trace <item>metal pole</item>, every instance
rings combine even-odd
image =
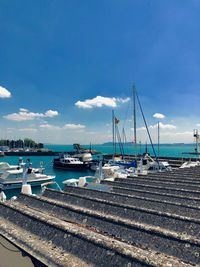
[[[135,144],[137,144],[137,140],[136,129],[136,90],[134,85],[133,87],[133,109],[134,123],[134,140]]]
[[[136,91],[136,95],[137,99],[140,109],[142,115],[145,125],[148,135],[152,148],[155,158],[158,163],[159,166],[159,163],[157,157],[156,152],[154,148],[150,133],[147,125],[146,119],[145,119],[143,111],[141,105],[137,92]]]
[[[113,159],[114,161],[115,153],[115,130],[114,115],[114,110],[112,110],[112,131],[113,145]]]
[[[160,150],[160,124],[158,120],[158,156],[159,158]]]

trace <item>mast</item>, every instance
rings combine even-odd
[[[134,119],[133,117],[134,121],[134,139],[133,140],[136,145],[137,143],[136,128],[136,89],[134,85],[133,86],[133,115]]]
[[[113,161],[116,153],[116,138],[115,123],[115,119],[114,110],[112,110],[112,133],[113,141],[112,139],[113,143]]]
[[[160,123],[158,120],[158,156],[159,158],[160,148]]]
[[[137,99],[140,109],[143,119],[143,120],[145,124],[145,125],[148,135],[151,145],[155,158],[158,163],[159,166],[159,164],[158,159],[154,148],[151,136],[149,131],[145,117],[143,111],[139,98],[137,93],[136,91],[136,95]]]
[[[193,136],[194,136],[196,144],[195,152],[198,154],[199,152],[199,137],[200,137],[197,129],[195,129],[194,132]]]

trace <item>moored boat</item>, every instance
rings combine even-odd
[[[71,170],[85,170],[89,169],[90,165],[88,162],[84,162],[79,160],[78,158],[70,156],[71,155],[63,154],[62,154],[58,156],[60,157],[54,159],[53,162],[53,167],[58,169]]]
[[[56,177],[54,176],[46,175],[46,174],[38,172],[35,172],[34,169],[30,168],[29,168],[25,171],[22,169],[16,170],[18,169],[12,170],[8,170],[0,174],[0,186],[3,190],[12,189],[16,189],[21,188],[23,183],[26,183],[31,185],[32,186],[40,186],[42,183],[50,181],[54,179]]]

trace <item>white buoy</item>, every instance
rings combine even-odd
[[[30,184],[23,184],[22,187],[21,193],[29,195],[32,195],[32,191],[31,186]]]

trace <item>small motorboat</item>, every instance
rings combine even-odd
[[[29,168],[25,170],[21,169],[8,170],[1,173],[0,174],[0,187],[3,189],[1,190],[14,189],[22,188],[22,184],[24,183],[29,184],[32,186],[39,186],[45,182],[47,182],[52,180],[56,177],[54,176],[46,175],[46,174],[39,172],[35,172],[33,168]]]
[[[70,156],[71,155],[66,154],[62,154],[58,156],[60,157],[54,159],[53,162],[53,167],[55,168],[69,170],[84,170],[89,169],[90,165],[88,162],[84,162],[79,160],[78,158]]]

